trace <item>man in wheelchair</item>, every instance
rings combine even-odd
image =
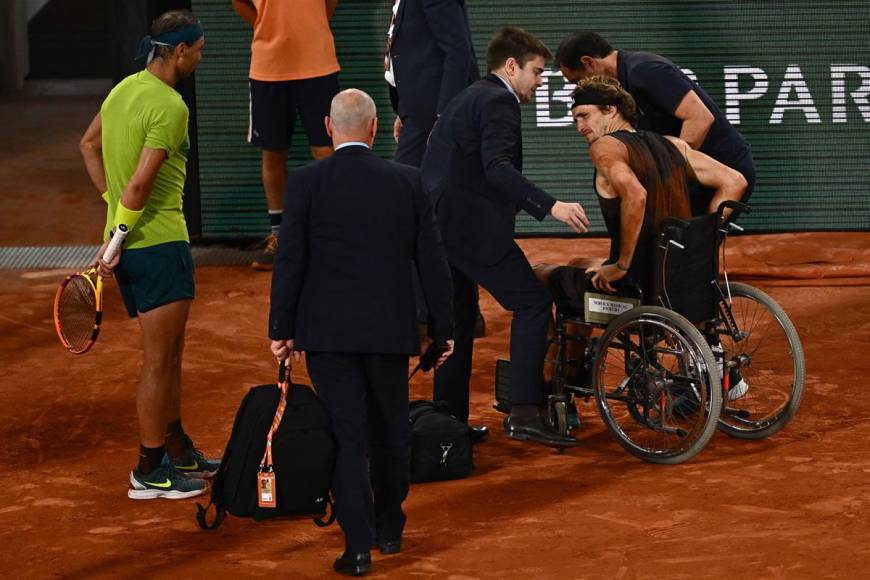
[[[745,178],[738,172],[691,148],[679,138],[633,129],[639,113],[633,99],[616,80],[603,77],[591,77],[580,82],[573,95],[572,115],[578,132],[588,141],[590,158],[595,166],[594,187],[611,242],[609,255],[604,264],[585,267],[538,265],[535,272],[549,288],[560,311],[576,318],[583,318],[585,292],[600,292],[636,298],[651,296],[656,286],[656,259],[657,237],[666,218],[690,219],[689,184],[693,181],[716,190],[709,208],[714,213],[723,201],[739,201],[747,185]],[[573,382],[590,383],[589,368],[574,368]],[[575,330],[574,350],[584,350],[583,330]],[[745,394],[746,383],[741,380],[741,387]],[[568,358],[579,359],[574,351]],[[739,388],[731,392],[739,396]]]
[[[593,291],[636,296],[638,291],[650,293],[654,285],[656,237],[665,218],[691,218],[688,195],[690,180],[716,190],[708,210],[715,212],[721,203],[728,200],[739,201],[747,185],[745,178],[737,171],[690,147],[680,138],[634,129],[639,113],[633,99],[615,79],[596,76],[580,81],[573,95],[572,115],[578,131],[589,143],[589,154],[595,168],[593,185],[611,242],[609,256],[603,265],[586,267],[540,265],[535,271],[552,292],[556,303],[566,310],[583,310],[584,291]]]
[[[745,178],[737,171],[690,147],[679,138],[633,129],[639,115],[634,100],[615,79],[598,76],[580,81],[573,95],[572,115],[578,132],[588,141],[590,157],[595,167],[594,187],[611,242],[609,259],[601,266],[587,269],[593,287],[601,292],[616,293],[630,281],[650,289],[656,236],[664,219],[670,217],[685,219],[691,218],[688,191],[690,180],[716,190],[708,210],[714,213],[722,202],[728,200],[739,201],[747,185]]]
[[[547,367],[552,369],[551,393],[545,400],[550,426],[563,435],[578,425],[574,400],[594,398],[602,421],[628,452],[648,462],[671,464],[685,462],[703,449],[717,428],[736,438],[757,439],[771,436],[785,426],[799,407],[804,387],[805,365],[798,332],[781,307],[762,290],[723,278],[718,260],[729,229],[739,227],[728,221],[750,208],[738,202],[747,185],[743,175],[692,149],[679,139],[633,129],[638,113],[632,98],[613,80],[597,77],[581,81],[573,96],[572,112],[578,131],[587,139],[595,169],[594,185],[611,243],[609,258],[601,265],[575,262],[567,266],[538,265],[534,268],[540,280],[551,289],[557,308]],[[715,191],[707,214],[689,218],[688,182],[695,181]],[[509,361],[499,361],[496,370],[496,409],[506,412],[510,407],[507,368]]]

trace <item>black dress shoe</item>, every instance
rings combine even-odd
[[[400,538],[399,540],[385,540],[383,541],[375,540],[375,544],[381,553],[385,555],[398,554],[401,550],[401,546],[402,542]]]
[[[480,443],[486,440],[489,435],[489,431],[487,427],[482,425],[476,426],[468,425],[469,429],[470,441],[472,445]]]
[[[371,559],[370,552],[352,553],[344,552],[335,560],[333,568],[337,572],[344,575],[359,576],[371,571]]]
[[[577,445],[578,441],[573,437],[560,434],[547,424],[543,417],[537,416],[526,418],[521,418],[510,416],[504,422],[505,433],[510,438],[523,441],[528,440],[554,447],[568,447]]]

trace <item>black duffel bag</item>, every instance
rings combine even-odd
[[[263,385],[251,388],[240,404],[219,470],[212,483],[210,504],[206,508],[197,503],[197,520],[203,529],[217,529],[228,513],[238,517],[250,517],[258,521],[281,517],[315,517],[314,522],[323,527],[335,520],[334,510],[330,509],[330,517],[324,522],[323,517],[332,504],[329,494],[335,461],[336,452],[329,414],[323,403],[310,387],[286,382],[283,362],[279,371],[279,384]],[[271,442],[271,461],[266,460],[267,440],[274,423],[275,427]],[[286,391],[286,406],[281,415],[277,414],[283,387]],[[212,504],[216,509],[216,518],[210,525],[205,515]],[[268,494],[264,494],[262,474],[270,478]],[[261,507],[261,494],[272,502],[275,507]]]
[[[468,425],[458,420],[448,412],[446,403],[423,400],[411,402],[409,407],[410,433],[410,474],[412,483],[417,483],[466,478],[474,468],[470,430]]]

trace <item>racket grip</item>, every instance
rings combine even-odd
[[[119,224],[116,229],[102,257],[103,262],[110,262],[118,252],[129,231],[128,227],[123,224]]]

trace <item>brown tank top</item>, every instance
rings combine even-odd
[[[645,215],[630,269],[624,284],[632,281],[640,285],[646,294],[652,286],[656,236],[660,222],[667,217],[690,218],[688,198],[689,170],[686,160],[676,147],[666,138],[656,133],[643,131],[617,131],[609,134],[624,144],[629,152],[629,166],[647,192]],[[621,223],[620,202],[619,198],[604,198],[596,191],[606,228],[611,241],[610,255],[607,263],[614,263],[618,260],[621,249]],[[593,188],[596,179],[593,175]]]

